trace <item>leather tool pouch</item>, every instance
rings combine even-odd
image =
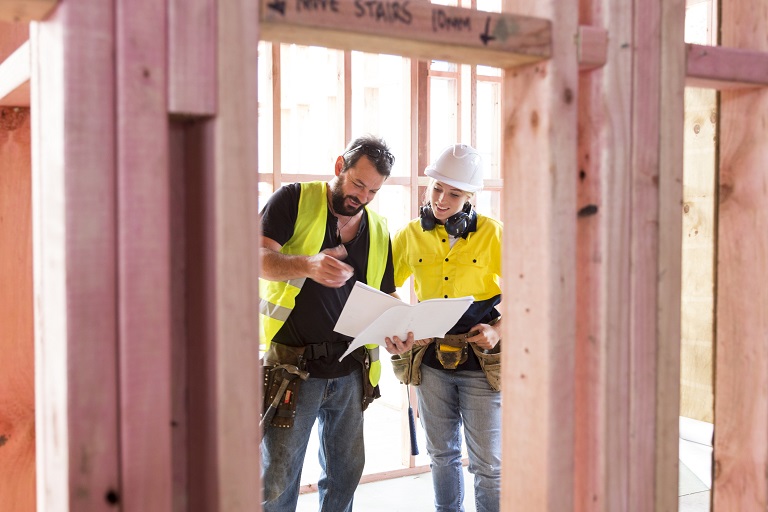
[[[391,356],[391,362],[396,378],[402,383],[408,385],[419,385],[421,381],[421,375],[420,368],[426,349],[428,345],[415,345],[411,350],[402,354]]]
[[[501,341],[499,341],[492,351],[487,352],[477,347],[474,343],[470,344],[478,359],[482,369],[491,388],[496,391],[501,391]]]
[[[262,361],[264,378],[263,387],[263,401],[262,416],[267,413],[279,393],[280,395],[276,408],[269,423],[274,427],[289,428],[293,426],[296,410],[296,404],[302,381],[309,376],[304,370],[306,364],[303,357],[305,347],[293,347],[273,342],[263,357]],[[283,384],[287,380],[287,384]]]
[[[445,369],[451,370],[456,369],[458,365],[463,363],[467,360],[468,354],[468,350],[466,338],[477,333],[469,333],[461,335],[447,335],[443,338],[435,338],[436,347],[435,351],[438,360]]]
[[[360,347],[351,354],[354,359],[361,363],[362,367],[361,376],[362,374],[362,409],[364,412],[373,401],[381,396],[379,386],[373,386],[369,376],[371,364],[370,354],[365,347]]]

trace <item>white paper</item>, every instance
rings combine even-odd
[[[431,299],[411,305],[357,281],[335,326],[334,331],[354,338],[347,350],[340,358],[340,360],[362,345],[375,343],[382,346],[386,345],[385,338],[397,336],[403,340],[407,337],[408,332],[413,332],[415,339],[434,337],[443,337],[449,329],[453,327],[474,301],[473,297],[467,297],[447,299]]]

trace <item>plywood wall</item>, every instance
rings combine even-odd
[[[30,109],[0,108],[0,476],[0,511],[33,512],[35,507],[34,342],[33,331],[31,212]]]
[[[684,125],[684,153],[683,236],[682,240],[683,262],[681,318],[681,416],[713,423],[713,373],[715,229],[715,161],[717,116],[715,90],[687,88],[686,93],[686,107]]]

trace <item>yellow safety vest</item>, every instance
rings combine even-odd
[[[319,181],[302,183],[297,218],[292,236],[281,248],[280,253],[294,255],[309,255],[319,253],[324,239],[327,216],[327,183]],[[260,298],[260,343],[264,349],[268,348],[273,338],[283,325],[294,308],[296,299],[304,283],[306,278],[300,278],[287,281],[270,281],[259,278]],[[389,246],[389,236],[385,219],[367,208],[370,247],[369,245],[366,279],[369,286],[379,289],[385,271]],[[369,377],[372,385],[377,385],[381,372],[381,364],[378,357],[378,344],[367,344],[371,361]]]

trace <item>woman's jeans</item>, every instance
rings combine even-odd
[[[294,425],[290,428],[280,428],[265,426],[261,447],[262,461],[262,479],[264,487],[263,512],[288,512],[296,510],[302,469],[309,438],[314,422],[318,418],[319,460],[322,471],[318,484],[320,512],[351,512],[353,497],[363,471],[365,461],[363,437],[362,386],[360,370],[347,376],[333,379],[310,378],[303,382],[299,391]]]
[[[491,389],[482,371],[455,371],[439,370],[421,365],[422,383],[416,386],[420,420],[426,433],[427,447],[431,462],[436,512],[463,512],[464,485],[462,466],[462,441],[461,428],[463,423],[469,461],[469,472],[474,475],[475,502],[477,512],[498,512],[500,507],[501,411],[501,393]]]

